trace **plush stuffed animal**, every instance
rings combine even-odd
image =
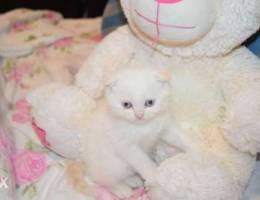
[[[61,155],[71,158],[77,158],[80,154],[80,128],[82,121],[88,118],[95,107],[95,99],[102,98],[106,82],[111,74],[115,72],[120,67],[134,60],[139,63],[145,61],[172,69],[172,75],[171,82],[175,98],[172,105],[172,111],[175,117],[173,121],[175,128],[164,140],[166,144],[177,151],[161,163],[155,176],[157,182],[146,184],[152,200],[227,200],[241,200],[242,196],[255,165],[256,152],[260,151],[260,60],[240,44],[260,28],[260,0],[154,0],[120,0],[130,25],[120,28],[105,38],[89,57],[78,74],[74,86],[65,86],[61,84],[52,84],[38,89],[28,98],[34,108],[33,113],[37,124],[46,131],[50,147]]]

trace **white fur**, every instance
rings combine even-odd
[[[158,79],[156,72],[148,68],[137,68],[128,66],[127,68],[114,75],[106,89],[106,95],[105,100],[101,100],[97,106],[97,110],[94,112],[91,120],[87,122],[86,129],[82,134],[81,139],[83,159],[86,161],[87,169],[87,173],[95,182],[113,189],[119,195],[125,194],[121,190],[126,190],[127,186],[124,182],[127,178],[132,176],[137,173],[144,179],[149,182],[153,182],[153,175],[156,170],[156,165],[149,156],[153,147],[165,130],[169,118],[168,113],[170,98],[170,88],[168,84],[160,81],[168,81],[166,80]],[[146,108],[144,105],[146,99],[155,99],[155,103],[153,107]],[[127,109],[122,106],[123,101],[131,101],[134,107]],[[141,109],[144,114],[142,119],[135,116],[136,109]]]
[[[241,48],[233,53],[228,64],[229,69],[225,71],[222,78],[223,84],[223,91],[225,96],[228,97],[227,100],[229,109],[227,110],[225,122],[223,126],[224,131],[224,135],[235,147],[241,151],[245,152],[249,152],[253,155],[260,151],[260,82],[260,59],[253,55],[245,48]]]
[[[223,162],[229,163],[233,168],[232,172],[226,167],[227,173],[231,173],[244,187],[238,188],[234,191],[234,195],[244,189],[247,183],[253,168],[255,162],[254,157],[246,160],[247,154],[239,154],[240,151],[249,151],[253,153],[259,148],[256,142],[260,138],[257,126],[258,117],[253,109],[248,110],[247,115],[253,118],[246,118],[251,122],[250,129],[256,131],[250,132],[245,131],[241,132],[234,127],[239,127],[239,130],[245,130],[244,126],[240,127],[244,120],[239,109],[234,110],[240,118],[233,118],[230,114],[233,109],[233,103],[232,99],[239,99],[237,91],[251,91],[250,98],[256,107],[260,107],[258,97],[253,89],[248,90],[247,88],[256,88],[252,85],[259,85],[259,80],[247,75],[260,73],[257,59],[245,49],[240,49],[243,56],[235,56],[236,52],[223,56],[212,58],[207,57],[198,59],[192,57],[185,59],[176,55],[170,57],[164,56],[159,52],[148,47],[137,39],[135,37],[127,27],[122,27],[107,37],[104,41],[93,53],[87,61],[77,76],[76,85],[88,93],[95,97],[101,97],[104,93],[105,83],[109,76],[119,70],[121,63],[127,63],[131,59],[137,62],[141,62],[148,61],[171,69],[172,77],[171,82],[174,96],[173,113],[175,117],[173,120],[179,130],[166,139],[172,145],[184,148],[180,149],[189,152],[193,150],[199,153],[210,152],[212,160],[219,159]],[[241,162],[236,162],[233,158],[234,154],[240,160],[245,160],[245,174],[238,169]],[[223,192],[214,192],[216,199],[225,199],[227,193]],[[219,189],[233,186],[227,182],[224,187],[219,182]],[[221,180],[222,174],[215,171],[216,175]],[[114,49],[108,57],[107,49]],[[170,175],[171,173],[164,169],[165,176]],[[242,83],[244,88],[235,88]],[[176,188],[183,183],[176,182]],[[240,150],[235,150],[230,144],[235,146]],[[188,180],[192,174],[186,174]],[[246,142],[239,142],[244,137]],[[245,73],[240,73],[243,68]],[[208,171],[209,175],[213,171]],[[195,194],[199,190],[194,190]],[[117,58],[120,53],[120,59]],[[227,124],[233,124],[231,127]],[[172,164],[168,163],[170,168]],[[203,181],[208,182],[205,178]]]
[[[260,24],[259,13],[260,0],[216,0],[218,7],[216,7],[216,20],[210,31],[199,40],[184,47],[170,45],[156,44],[139,33],[134,25],[129,12],[129,0],[120,0],[129,21],[130,26],[124,26],[108,36],[101,43],[91,54],[76,77],[75,86],[96,99],[104,96],[107,82],[114,73],[131,61],[144,63],[145,62],[171,69],[171,81],[174,97],[171,107],[174,117],[171,121],[178,128],[165,138],[166,142],[173,146],[181,147],[182,154],[177,157],[175,152],[171,158],[165,159],[152,178],[157,179],[156,187],[149,183],[147,185],[152,195],[152,200],[158,199],[163,200],[169,195],[169,199],[202,200],[221,200],[225,199],[234,200],[241,199],[242,193],[246,187],[255,163],[255,152],[260,149],[259,140],[260,136],[259,127],[259,113],[260,103],[259,86],[260,66],[259,59],[254,56],[247,49],[239,47],[247,38],[259,29]],[[48,127],[48,117],[42,127]],[[52,115],[56,116],[54,111],[48,113],[47,117]],[[150,6],[143,6],[144,10]],[[165,12],[168,16],[170,12]]]

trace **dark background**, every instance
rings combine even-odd
[[[0,0],[0,13],[2,13],[16,8],[20,8],[43,9],[49,9],[57,11],[62,13],[64,17],[70,18],[91,17],[96,17],[102,15],[107,0]]]

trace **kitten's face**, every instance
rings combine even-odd
[[[139,122],[146,122],[150,120],[155,118],[168,109],[170,101],[170,97],[171,91],[168,83],[157,71],[146,69],[130,69],[119,72],[117,75],[106,89],[106,98],[111,111],[118,117],[134,123]]]

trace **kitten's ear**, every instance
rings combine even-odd
[[[171,79],[171,74],[170,70],[164,69],[160,69],[158,73],[156,75],[156,79],[160,82],[165,83],[169,83]]]

